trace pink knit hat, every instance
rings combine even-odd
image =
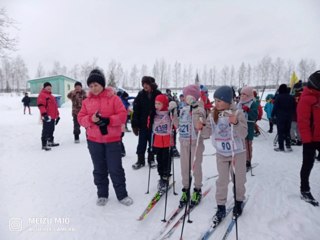
[[[196,102],[200,97],[200,89],[198,85],[192,84],[190,85],[189,85],[184,88],[183,89],[183,94],[185,97],[189,95],[190,95],[195,98]]]
[[[241,89],[241,93],[240,102],[243,103],[251,101],[254,97],[253,88],[248,86],[246,86]]]

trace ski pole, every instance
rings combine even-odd
[[[172,168],[173,184],[173,193],[174,195],[178,195],[178,193],[176,193],[175,188],[175,176],[174,163],[174,159],[172,155],[173,155],[172,153],[171,140],[172,140],[170,135],[170,148],[169,157],[171,161],[170,160],[170,165],[172,161]],[[171,132],[172,134],[174,124],[173,123],[173,113],[174,109],[170,114],[171,124]]]
[[[150,163],[148,164],[149,166],[148,181],[147,191],[146,194],[149,194],[150,181],[151,169],[151,165]],[[149,142],[151,146],[150,147],[148,154],[154,154],[152,153],[153,149],[152,150],[153,142],[153,132],[152,130],[151,137],[150,142]],[[147,160],[149,161],[149,159]]]
[[[149,168],[148,179],[147,192],[144,194],[149,194],[150,178],[151,172],[151,167],[149,163]]]

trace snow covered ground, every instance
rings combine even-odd
[[[55,131],[55,138],[61,145],[49,152],[42,151],[40,142],[41,128],[38,109],[33,107],[31,115],[23,115],[22,111],[21,96],[1,95],[0,100],[0,204],[0,240],[35,240],[106,239],[110,240],[127,239],[152,239],[162,225],[164,206],[164,198],[143,222],[136,221],[155,192],[158,178],[156,170],[151,171],[150,195],[146,195],[148,167],[135,171],[131,166],[136,160],[135,150],[138,138],[131,133],[127,133],[124,139],[128,155],[123,159],[129,195],[134,199],[134,205],[127,207],[118,203],[111,185],[109,201],[105,207],[96,207],[96,189],[93,183],[92,166],[83,131],[80,144],[73,144],[71,109],[69,103],[60,109],[61,119]],[[254,140],[253,162],[258,162],[259,166],[255,168],[253,177],[248,174],[246,187],[249,200],[239,221],[239,239],[245,240],[282,240],[299,239],[310,240],[319,239],[320,231],[320,208],[316,208],[299,199],[299,174],[302,158],[302,147],[293,146],[293,153],[279,153],[273,151],[273,140],[275,133],[271,134],[265,133]],[[184,239],[197,239],[209,223],[215,209],[215,179],[204,181],[203,190],[212,185],[212,191],[191,214],[192,224],[185,224]],[[175,159],[175,169],[178,197],[170,193],[168,199],[168,214],[176,208],[180,197],[181,183],[179,159]],[[311,175],[311,186],[314,197],[320,200],[320,164],[316,163]],[[203,164],[204,177],[208,177],[217,174],[214,156],[205,156]],[[225,230],[228,220],[217,229],[211,239],[220,239]],[[205,154],[211,154],[215,152],[209,141],[206,141]],[[170,239],[179,239],[181,226],[180,226]],[[269,128],[267,121],[261,121],[260,125],[265,131]],[[228,199],[232,200],[232,188],[230,183]],[[235,228],[228,239],[235,239]]]

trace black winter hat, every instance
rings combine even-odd
[[[104,88],[106,84],[105,77],[102,71],[98,69],[93,69],[90,73],[88,79],[87,78],[87,83],[88,87],[91,83],[95,82],[99,84]]]
[[[74,84],[74,87],[78,86],[82,87],[82,83],[78,81]]]
[[[214,93],[214,98],[216,98],[230,104],[232,104],[233,96],[233,92],[231,87],[227,86],[222,86],[218,88]]]
[[[315,72],[309,76],[307,84],[308,87],[316,90],[320,91],[320,70],[319,70]]]
[[[155,83],[155,79],[153,77],[147,76],[143,76],[141,82],[142,85],[147,84],[151,86],[151,85]]]
[[[279,94],[282,94],[289,93],[288,88],[286,84],[282,84],[280,85],[278,90]]]
[[[51,83],[50,82],[46,82],[43,84],[43,88],[47,88],[45,87],[50,86],[52,87]]]

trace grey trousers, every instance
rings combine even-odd
[[[217,163],[217,168],[219,176],[216,182],[216,199],[217,205],[225,205],[227,200],[228,187],[230,180],[233,182],[232,168],[231,163],[232,158],[223,156],[219,154],[216,155]],[[236,201],[244,201],[245,197],[245,193],[246,189],[245,190],[246,176],[246,152],[242,152],[235,155],[235,168],[236,190]]]

